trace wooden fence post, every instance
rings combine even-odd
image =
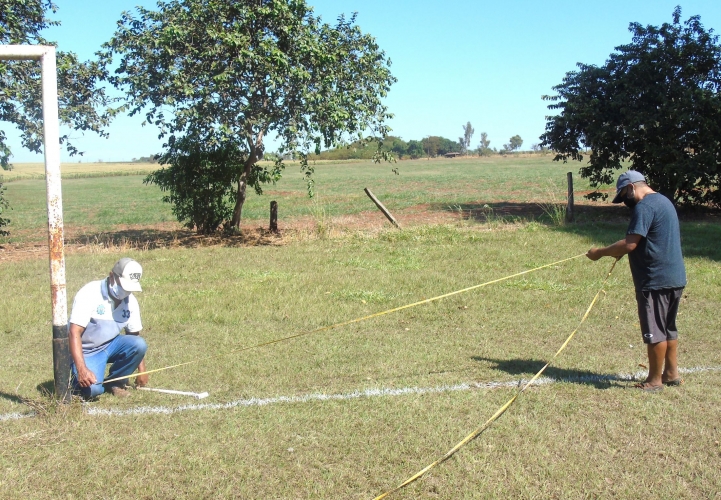
[[[567,175],[568,191],[566,213],[566,222],[572,222],[574,219],[574,198],[573,181],[572,172],[568,172]]]
[[[391,223],[399,229],[401,229],[399,224],[391,214],[386,208],[373,194],[368,188],[365,188],[364,191],[375,204],[378,208],[388,219]]]
[[[277,220],[278,216],[278,205],[277,201],[270,201],[270,232],[278,232]]]

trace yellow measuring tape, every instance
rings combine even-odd
[[[323,327],[310,331],[301,333],[254,345],[231,350],[225,352],[221,354],[214,355],[156,369],[115,378],[103,381],[104,384],[127,379],[137,376],[154,373],[208,360],[234,353],[245,351],[321,332],[363,321],[435,301],[483,287],[546,268],[585,256],[585,253],[548,264],[480,284],[413,303],[343,322]]]
[[[476,429],[457,444],[443,456],[426,467],[396,487],[376,497],[374,500],[380,500],[400,490],[419,479],[433,468],[447,460],[452,456],[461,448],[481,434],[510,407],[525,390],[536,381],[545,370],[566,347],[589,315],[593,307],[603,291],[603,289],[616,264],[620,258],[617,258],[614,262],[610,269],[597,293],[593,299],[575,330],[571,333],[555,354],[512,398],[502,406],[481,426]]]

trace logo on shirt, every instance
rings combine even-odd
[[[100,304],[97,308],[97,314],[100,315],[104,315],[105,313],[105,306],[104,304]]]
[[[130,317],[130,311],[128,310],[123,310],[122,313],[122,318],[125,319],[129,319]]]

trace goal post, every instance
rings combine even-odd
[[[66,402],[70,400],[70,357],[67,324],[67,303],[64,246],[64,238],[60,164],[60,144],[57,87],[56,51],[54,46],[21,45],[0,45],[0,60],[32,60],[39,61],[41,65],[44,151],[48,220],[48,241],[49,249],[52,321],[52,338],[54,385],[56,398]]]

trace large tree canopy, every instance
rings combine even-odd
[[[108,124],[113,114],[112,110],[103,109],[99,114],[98,110],[110,103],[103,89],[97,85],[104,75],[96,62],[80,62],[73,52],[56,51],[57,65],[59,116],[60,122],[73,130],[92,131],[104,136],[103,128]],[[0,61],[0,121],[13,123],[20,131],[23,146],[36,153],[42,153],[43,135],[40,65],[35,61]],[[42,30],[60,23],[46,19],[46,11],[56,12],[56,6],[49,0],[0,0],[0,45],[14,44],[55,45],[41,36]],[[8,170],[11,153],[4,130],[0,130],[0,166]],[[82,153],[73,146],[67,134],[60,137],[71,155]]]
[[[390,116],[381,101],[395,81],[389,70],[390,62],[370,35],[362,33],[353,16],[349,19],[341,16],[334,26],[322,22],[302,0],[160,0],[157,12],[138,7],[137,15],[124,13],[113,37],[104,47],[105,64],[111,64],[114,55],[120,56],[119,65],[111,82],[126,91],[130,114],[144,112],[147,121],[160,127],[160,136],[168,138],[164,157],[170,165],[169,170],[190,168],[192,163],[185,162],[190,154],[234,151],[230,157],[242,160],[242,168],[236,170],[233,164],[215,166],[237,172],[230,176],[218,175],[234,185],[235,195],[231,227],[238,229],[248,184],[259,191],[262,183],[279,179],[282,166],[261,167],[256,163],[263,158],[265,140],[271,134],[279,136],[281,153],[300,153],[302,167],[309,179],[313,169],[307,163],[307,153],[333,146],[349,136],[370,136],[382,139],[389,129],[384,123]],[[185,175],[156,176],[149,179],[179,196],[188,191],[180,184]]]
[[[558,95],[544,98],[554,102],[548,108],[561,113],[547,118],[546,131],[541,137],[542,144],[556,151],[556,160],[583,160],[584,149],[590,148],[589,163],[580,169],[582,177],[590,178],[592,187],[613,183],[616,170],[623,168],[622,162],[630,161],[633,169],[642,172],[654,188],[678,203],[703,203],[719,205],[721,201],[721,48],[713,31],[704,29],[697,15],[681,23],[681,11],[678,6],[673,13],[673,22],[657,27],[631,23],[629,29],[633,35],[631,43],[617,47],[603,66],[579,64],[579,70],[567,73],[562,83],[554,88]],[[593,198],[601,197],[601,193],[592,193]]]

